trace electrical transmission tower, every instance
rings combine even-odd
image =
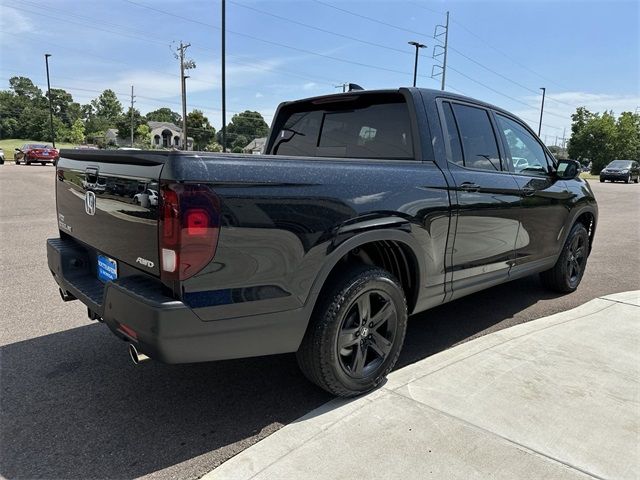
[[[433,49],[433,59],[443,56],[442,65],[433,65],[432,70],[432,78],[434,78],[441,74],[441,90],[445,89],[447,61],[448,45],[449,21],[449,10],[446,13],[446,21],[445,25],[436,25],[433,37],[437,40],[444,35],[444,45],[435,45]],[[440,73],[435,72],[435,69],[440,69]]]

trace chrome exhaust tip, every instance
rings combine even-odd
[[[74,296],[70,293],[62,290],[62,288],[59,288],[59,292],[62,300],[65,302],[76,300],[76,297]]]
[[[130,357],[133,363],[136,365],[147,361],[150,360],[150,357],[141,352],[139,352],[133,344],[129,344],[128,349]]]

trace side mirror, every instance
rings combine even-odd
[[[557,166],[556,174],[558,178],[567,180],[576,178],[580,172],[580,165],[578,161],[572,160],[559,160]]]

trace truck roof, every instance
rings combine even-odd
[[[435,97],[445,97],[473,103],[502,112],[511,116],[515,116],[512,113],[497,106],[474,98],[452,92],[433,89],[414,87],[400,87],[395,89],[356,90],[349,92],[335,93],[282,102],[279,107],[301,103],[329,103],[333,100],[339,100],[346,97],[358,97],[371,95],[400,94],[403,90],[412,93],[420,93],[426,101],[431,100]]]

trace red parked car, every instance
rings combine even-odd
[[[23,163],[30,165],[31,163],[38,162],[44,165],[47,163],[55,164],[59,158],[59,150],[52,147],[46,144],[26,144],[21,147],[15,149],[14,157],[16,165]]]

